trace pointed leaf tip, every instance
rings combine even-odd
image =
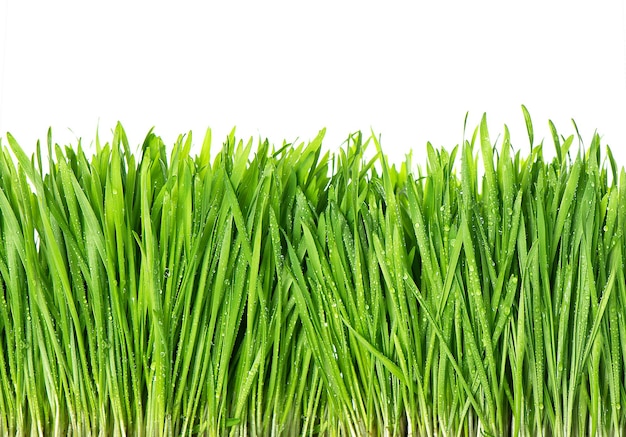
[[[522,104],[521,106],[525,121],[529,138],[531,149],[532,149],[534,141],[534,135],[531,117],[526,107]]]

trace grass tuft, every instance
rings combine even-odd
[[[213,150],[211,131],[206,132],[199,155],[193,155],[191,132],[168,147],[151,130],[135,155],[121,125],[116,125],[111,143],[96,139],[96,154],[88,157],[80,145],[62,148],[48,135],[44,163],[40,145],[30,158],[9,133],[0,153],[0,433],[11,435],[389,435],[617,435],[625,432],[626,284],[624,260],[626,221],[626,175],[596,133],[587,148],[572,149],[574,135],[563,137],[548,123],[557,156],[550,161],[543,158],[543,141],[537,145],[530,114],[522,107],[531,153],[514,152],[507,127],[500,144],[492,144],[485,115],[469,140],[449,150],[426,145],[424,165],[413,169],[410,156],[398,167],[389,163],[378,138],[352,134],[338,153],[322,153],[323,129],[312,142],[274,148],[266,141],[243,143],[231,132],[220,150]]]

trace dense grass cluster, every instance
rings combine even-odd
[[[0,434],[79,435],[416,435],[537,434],[572,435],[621,433],[625,426],[626,291],[624,260],[626,217],[626,173],[618,171],[609,151],[603,160],[597,134],[586,150],[569,151],[575,136],[564,138],[551,125],[557,156],[548,163],[541,144],[533,146],[532,126],[526,113],[532,153],[513,153],[507,129],[499,145],[490,143],[485,117],[470,139],[450,151],[427,146],[426,168],[413,169],[409,157],[400,168],[389,165],[375,136],[364,142],[360,134],[352,135],[343,149],[334,154],[322,154],[323,130],[311,143],[272,149],[266,140],[254,149],[231,136],[212,159],[210,130],[198,156],[191,156],[191,133],[169,149],[151,132],[136,157],[119,125],[110,144],[97,143],[95,156],[87,157],[81,146],[61,148],[48,139],[46,162],[40,150],[30,159],[10,135],[0,157]],[[373,159],[364,154],[368,142],[374,150]]]

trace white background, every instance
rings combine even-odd
[[[212,127],[214,142],[220,143],[235,125],[239,137],[269,137],[273,143],[312,139],[323,126],[327,127],[326,146],[336,150],[350,132],[359,130],[381,133],[383,148],[396,163],[412,148],[417,159],[424,155],[426,141],[451,147],[462,140],[464,115],[469,111],[469,126],[472,130],[486,111],[493,141],[507,123],[515,149],[529,150],[520,104],[526,104],[533,119],[538,141],[545,137],[546,150],[552,154],[552,142],[546,123],[551,118],[563,134],[573,134],[572,117],[577,123],[587,145],[596,128],[613,150],[621,166],[626,165],[626,49],[624,8],[621,1],[571,2],[520,1],[512,2],[403,2],[289,1],[215,2],[208,6],[190,2],[84,1],[42,1],[0,0],[0,133],[12,132],[22,146],[32,153],[37,139],[44,139],[51,125],[55,142],[92,144],[98,125],[102,140],[109,140],[112,126],[120,119],[133,145],[139,145],[152,125],[169,145],[179,134],[193,129],[196,146],[200,143],[207,127]]]

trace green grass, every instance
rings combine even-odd
[[[111,143],[96,142],[96,153],[88,157],[81,145],[59,148],[48,134],[47,147],[28,157],[10,134],[0,153],[0,434],[19,435],[450,435],[614,435],[626,431],[626,411],[622,407],[626,376],[626,281],[624,263],[626,220],[626,175],[596,134],[586,146],[573,135],[564,138],[550,122],[553,147],[535,143],[530,117],[524,107],[531,153],[514,152],[506,126],[501,141],[491,142],[485,116],[470,138],[452,149],[425,147],[425,165],[413,168],[410,155],[400,166],[390,165],[377,138],[353,134],[336,154],[322,153],[323,131],[309,144],[243,143],[230,134],[220,151],[211,151],[211,131],[207,132],[198,155],[192,156],[192,133],[167,146],[150,131],[138,154],[132,151],[121,124],[116,126]],[[544,147],[555,148],[553,160],[544,159]]]

